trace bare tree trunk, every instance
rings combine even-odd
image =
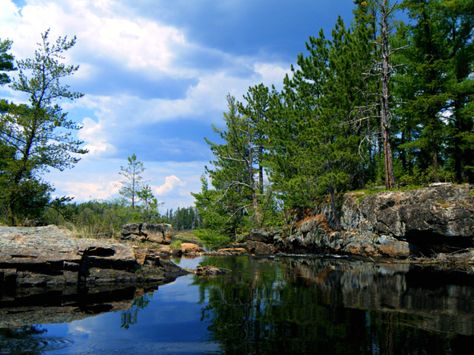
[[[382,85],[381,110],[380,115],[383,144],[385,175],[385,185],[387,189],[393,188],[395,184],[393,169],[393,164],[392,151],[390,141],[390,122],[389,99],[390,65],[389,61],[390,57],[389,46],[389,29],[388,25],[389,9],[388,0],[384,0],[380,6],[381,12],[381,35],[382,57],[382,73],[381,77]]]
[[[264,192],[263,171],[262,161],[263,153],[263,147],[261,146],[259,146],[259,192],[262,196]]]

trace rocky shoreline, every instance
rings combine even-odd
[[[131,285],[169,282],[186,272],[168,260],[170,256],[228,255],[323,254],[340,254],[368,258],[392,258],[417,262],[439,262],[456,265],[460,263],[474,265],[474,194],[471,185],[437,184],[429,187],[407,191],[394,191],[369,194],[354,192],[345,195],[340,210],[341,229],[331,228],[330,215],[323,207],[322,212],[297,222],[287,230],[253,230],[243,243],[220,249],[214,252],[206,252],[199,245],[183,242],[179,250],[172,250],[169,244],[171,240],[171,226],[138,224],[125,226],[124,237],[134,243],[97,239],[74,238],[69,231],[55,226],[37,227],[0,227],[0,287],[7,289],[13,287],[49,287],[70,286],[87,287],[106,284]]]
[[[407,191],[394,191],[369,194],[358,192],[347,193],[343,199],[339,217],[341,228],[337,230],[331,227],[329,211],[323,208],[321,212],[297,222],[286,231],[276,230],[253,230],[247,238],[246,248],[250,253],[260,255],[270,255],[278,253],[300,254],[311,253],[318,254],[322,253],[351,255],[369,258],[389,258],[451,262],[463,262],[474,263],[474,193],[471,185],[435,184],[428,187]]]

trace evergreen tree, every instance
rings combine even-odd
[[[39,180],[40,173],[51,168],[62,170],[72,166],[79,161],[79,155],[88,152],[81,148],[82,141],[78,140],[72,135],[72,131],[80,129],[79,125],[69,119],[59,104],[63,99],[72,100],[77,99],[83,95],[70,90],[69,86],[61,83],[78,70],[78,66],[63,64],[63,53],[75,45],[75,38],[70,40],[60,37],[53,43],[49,42],[49,30],[42,35],[42,40],[33,58],[18,61],[19,74],[17,79],[13,80],[11,87],[15,90],[25,93],[28,99],[28,105],[17,105],[2,103],[4,109],[0,119],[0,139],[3,145],[7,146],[10,156],[9,161],[4,166],[3,204],[10,223],[16,223],[16,216],[25,212],[22,196],[26,194],[44,196],[37,201],[48,201],[47,193],[52,189],[47,185]]]
[[[130,206],[134,209],[138,200],[139,196],[138,195],[142,189],[142,182],[143,178],[141,174],[143,173],[145,169],[143,163],[143,162],[137,160],[135,153],[127,158],[128,166],[121,166],[119,174],[123,176],[126,179],[122,182],[122,186],[119,192],[122,196],[130,202]]]
[[[13,55],[9,52],[11,49],[12,41],[8,40],[4,40],[0,39],[0,85],[10,84],[11,80],[8,75],[8,72],[15,70],[14,63],[14,59]]]

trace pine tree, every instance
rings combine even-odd
[[[128,166],[121,166],[119,174],[123,176],[126,179],[122,182],[122,186],[119,192],[123,197],[130,201],[130,206],[134,209],[138,200],[139,196],[138,196],[143,187],[142,182],[143,178],[141,174],[143,173],[145,169],[143,163],[143,162],[137,160],[135,153],[127,158]]]
[[[68,117],[59,104],[64,100],[75,100],[81,97],[81,93],[71,91],[69,86],[62,82],[79,70],[77,66],[64,64],[64,52],[72,48],[76,41],[75,37],[70,40],[65,37],[59,37],[53,44],[49,40],[49,30],[41,35],[42,40],[32,59],[18,60],[17,64],[19,71],[17,79],[13,80],[11,87],[15,90],[25,94],[28,100],[26,105],[3,104],[7,108],[0,116],[0,141],[15,153],[5,169],[5,183],[3,197],[10,223],[15,223],[18,216],[27,210],[25,203],[29,204],[27,196],[29,192],[33,196],[38,197],[38,206],[42,203],[47,203],[51,187],[40,180],[40,174],[51,168],[61,170],[71,167],[80,160],[79,156],[88,152],[80,146],[83,142],[75,138],[72,133],[82,127]]]

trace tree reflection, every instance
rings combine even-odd
[[[138,315],[139,311],[147,307],[150,302],[152,293],[148,294],[146,293],[141,296],[134,299],[130,308],[126,310],[121,313],[121,328],[128,329],[132,325],[136,324],[138,321]]]
[[[411,291],[406,289],[405,271],[398,271],[384,277],[373,264],[367,266],[326,260],[283,259],[278,262],[245,257],[209,258],[205,263],[233,270],[228,275],[212,278],[196,278],[194,282],[200,286],[200,301],[203,305],[202,318],[210,322],[209,330],[215,340],[219,341],[225,353],[322,353],[341,354],[358,353],[362,354],[431,353],[460,353],[460,345],[474,344],[472,333],[465,336],[453,333],[439,333],[430,331],[426,325],[427,318],[401,309],[383,309],[385,300],[397,304],[403,303],[405,293]],[[369,307],[365,302],[376,299],[382,301]],[[377,292],[388,294],[384,296],[373,294]]]

